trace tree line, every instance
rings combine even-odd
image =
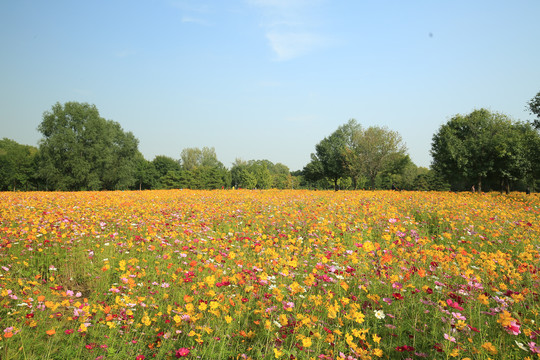
[[[177,159],[159,154],[152,161],[145,159],[138,149],[138,139],[130,132],[125,132],[118,123],[101,117],[95,105],[75,102],[57,103],[44,113],[38,130],[42,135],[38,147],[23,145],[6,138],[0,140],[0,190],[37,190],[54,191],[171,189],[175,188],[206,189],[234,188],[263,189],[274,188],[351,189],[453,190],[457,191],[470,190],[472,185],[479,191],[498,190],[502,191],[536,189],[540,178],[540,92],[526,104],[529,112],[537,117],[531,122],[517,122],[502,114],[480,109],[465,115],[457,114],[441,126],[433,136],[431,149],[432,161],[430,168],[418,167],[411,160],[400,134],[385,127],[373,126],[365,128],[353,118],[316,144],[310,161],[303,169],[291,172],[286,165],[265,160],[235,160],[230,170],[219,161],[214,148],[184,148]]]

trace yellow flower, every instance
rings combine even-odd
[[[487,305],[489,304],[489,300],[487,296],[483,294],[480,294],[477,298],[482,304]]]
[[[499,319],[496,321],[499,323],[504,327],[506,327],[510,325],[512,321],[515,321],[515,319],[513,319],[510,313],[506,311],[503,311],[503,312],[499,314]]]
[[[303,339],[302,340],[303,347],[307,348],[311,347],[312,343],[312,341],[310,337],[307,337]]]
[[[147,326],[150,326],[151,325],[151,321],[149,317],[146,315],[141,319],[141,323],[142,323]]]
[[[498,352],[497,350],[493,345],[491,342],[487,342],[482,345],[482,346],[486,351],[492,355],[498,354],[496,353]]]

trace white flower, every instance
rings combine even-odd
[[[515,342],[519,348],[525,351],[528,351],[529,350],[523,343],[516,341]]]
[[[378,319],[384,319],[386,315],[384,314],[383,310],[375,310],[374,313],[375,313],[375,317]]]

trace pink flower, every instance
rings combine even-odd
[[[143,355],[138,355],[136,358],[136,360],[144,360],[145,358],[145,356]]]
[[[285,310],[294,308],[294,302],[283,302],[283,309],[285,309]]]
[[[444,336],[445,339],[455,343],[456,341],[455,337],[453,337],[445,333]]]
[[[177,350],[175,354],[176,358],[184,357],[188,355],[189,355],[190,351],[188,348],[181,348]]]
[[[528,343],[530,351],[534,353],[540,354],[540,347],[534,342],[530,342]]]
[[[511,321],[510,325],[509,325],[505,328],[508,333],[513,335],[517,335],[521,333],[520,329],[520,325],[515,322],[517,321]]]

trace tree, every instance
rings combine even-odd
[[[214,148],[203,147],[202,149],[196,148],[186,148],[181,151],[181,168],[185,175],[186,180],[189,179],[189,185],[187,181],[183,182],[187,187],[194,189],[216,189],[230,186],[230,176],[229,172],[225,167],[218,159]]]
[[[159,178],[158,173],[154,165],[154,163],[147,160],[139,153],[135,160],[135,169],[136,189],[141,190],[152,189],[156,188]]]
[[[257,176],[252,172],[247,169],[242,169],[240,173],[240,184],[244,187],[248,189],[255,189],[257,185]]]
[[[386,163],[382,170],[377,173],[375,181],[375,188],[384,189],[391,189],[393,184],[399,189],[410,189],[415,176],[416,176],[416,166],[410,159],[409,155],[405,155],[401,156],[396,156],[393,160]]]
[[[316,145],[316,153],[312,155],[312,161],[303,169],[304,177],[309,181],[319,181],[322,177],[330,180],[334,185],[334,189],[337,189],[339,179],[343,178],[342,185],[350,184],[345,178],[350,177],[352,187],[356,189],[361,184],[368,180],[372,188],[376,187],[377,176],[381,177],[383,172],[396,175],[403,171],[410,160],[406,153],[406,148],[399,133],[383,127],[370,127],[365,130],[352,118],[345,124],[339,127],[336,131]]]
[[[538,133],[534,131],[530,125],[521,123],[515,123],[505,115],[482,109],[474,111],[467,115],[457,115],[441,126],[439,130],[433,137],[431,153],[433,158],[432,167],[437,173],[442,175],[455,189],[468,189],[471,183],[476,183],[478,191],[482,191],[483,184],[494,185],[499,184],[501,190],[509,191],[510,183],[527,176],[533,176],[535,165],[538,161],[535,155]]]
[[[306,183],[307,187],[313,187],[318,188],[318,184],[324,177],[324,172],[322,164],[315,154],[311,153],[311,161],[303,167],[302,174],[303,178]]]
[[[535,97],[532,98],[527,104],[527,109],[532,115],[536,115],[537,119],[533,120],[532,124],[536,129],[540,130],[540,92],[538,92]]]
[[[29,185],[35,181],[36,169],[36,160],[38,153],[38,149],[32,146],[22,145],[10,139],[5,138],[0,141],[0,190],[15,190],[20,189],[27,190]]]
[[[272,176],[272,188],[282,189],[291,188],[292,185],[290,177],[290,173],[289,168],[285,165],[280,163],[276,163],[270,171]]]
[[[181,155],[181,165],[184,170],[192,170],[196,168],[201,166],[212,167],[218,167],[222,164],[218,161],[216,153],[214,148],[203,147],[202,149],[196,148],[186,148],[182,150]]]
[[[68,102],[63,105],[56,103],[51,110],[44,113],[42,121],[38,127],[44,138],[40,141],[40,173],[49,188],[60,190],[77,190],[126,189],[134,185],[136,181],[134,176],[136,159],[138,154],[138,141],[131,132],[124,132],[119,124],[110,120],[106,120],[100,116],[96,106],[86,103]]]
[[[400,173],[405,167],[410,160],[406,154],[406,147],[400,135],[395,131],[390,130],[384,127],[372,126],[363,131],[359,131],[355,132],[352,138],[351,145],[347,150],[347,162],[349,169],[354,177],[358,178],[362,175],[368,179],[371,187],[375,188],[375,182],[378,174],[384,171],[388,173]]]
[[[165,176],[169,171],[180,171],[181,169],[180,163],[172,158],[164,155],[158,155],[151,161],[159,177]]]
[[[250,189],[253,188],[263,189],[276,188],[284,189],[288,187],[292,184],[289,178],[290,173],[288,167],[280,163],[275,164],[268,160],[251,160],[247,161],[237,158],[233,164],[230,172],[231,176],[232,184],[236,186]]]
[[[321,175],[331,181],[334,186],[334,190],[338,191],[338,180],[346,173],[345,163],[346,161],[345,156],[346,140],[347,142],[346,133],[343,129],[338,128],[334,133],[320,141],[315,148],[316,152],[312,156],[312,161],[318,162],[317,166],[322,171]]]
[[[429,191],[446,191],[450,190],[450,184],[447,183],[442,176],[430,168],[429,170],[424,168],[425,170],[421,170],[414,180],[412,190]]]

